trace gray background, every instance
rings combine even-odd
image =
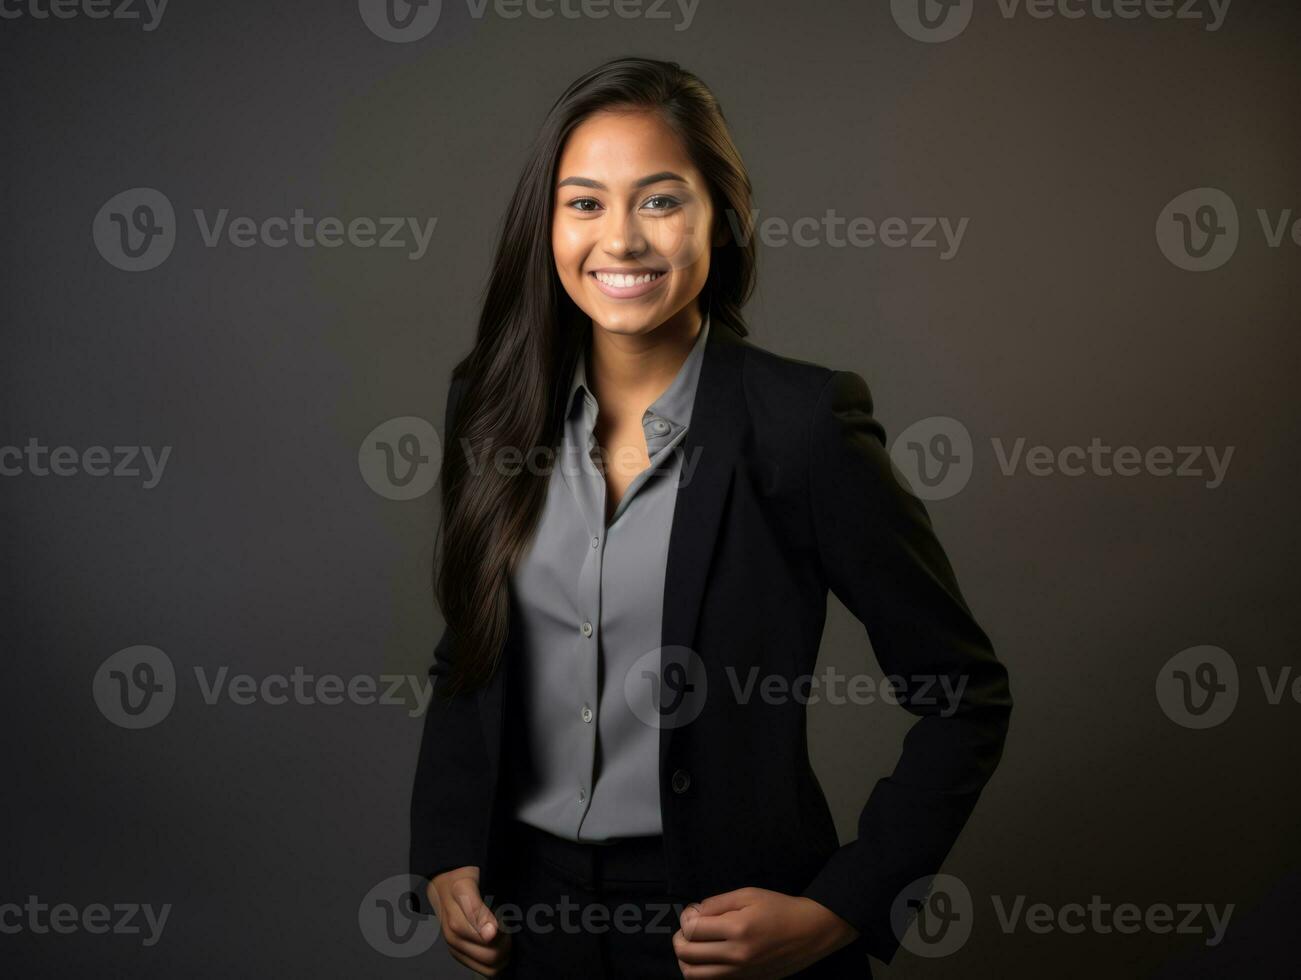
[[[4,901],[173,903],[162,941],[147,949],[132,935],[0,934],[0,965],[12,976],[460,976],[443,947],[408,961],[373,950],[357,924],[362,896],[405,865],[406,809],[421,722],[396,705],[205,704],[192,673],[423,674],[442,623],[427,591],[436,494],[395,502],[371,490],[357,466],[363,437],[387,418],[418,415],[440,427],[450,366],[469,348],[496,232],[529,141],[554,97],[579,73],[616,54],[675,58],[718,94],[753,179],[760,217],[969,217],[961,250],[760,246],[760,287],[748,310],[755,342],[781,353],[863,374],[890,435],[933,415],[960,419],[975,441],[970,481],[959,494],[927,504],[971,605],[1010,669],[1017,704],[1005,758],[947,866],[975,896],[975,929],[960,951],[934,960],[902,952],[883,977],[1281,975],[1298,912],[1298,703],[1268,704],[1256,672],[1297,665],[1295,410],[1298,245],[1267,246],[1255,210],[1298,212],[1297,5],[1236,0],[1217,32],[1198,21],[1006,16],[982,2],[961,37],[930,45],[906,36],[886,3],[701,2],[688,29],[675,19],[474,17],[450,1],[429,36],[402,45],[377,38],[352,3],[217,4],[172,0],[155,31],[121,19],[0,19],[0,74],[3,78],[3,446],[173,446],[163,479],[4,476],[3,707],[7,759]],[[204,246],[192,209],[236,215],[437,216],[431,249],[417,262],[398,249]],[[813,758],[846,840],[871,783],[889,771],[911,717],[894,706],[822,704],[811,709]],[[1060,905],[1097,895],[1110,902],[1236,904],[1227,940],[1213,950],[1197,935],[1004,932],[990,896]],[[989,440],[1085,446],[1094,435],[1114,445],[1236,447],[1223,485],[1188,478],[1003,474]],[[1210,273],[1179,270],[1156,246],[1156,216],[1179,193],[1209,185],[1237,203],[1243,234],[1234,258]],[[108,721],[91,696],[95,672],[112,653],[139,643],[165,650],[179,673],[175,709],[157,726],[132,732]],[[108,199],[134,186],[159,189],[176,206],[176,249],[153,271],[124,273],[97,252],[91,222]],[[1199,732],[1174,723],[1154,696],[1162,666],[1181,649],[1222,646],[1241,673],[1240,703],[1224,724]],[[832,599],[822,663],[880,676],[857,622]]]

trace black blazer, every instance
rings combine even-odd
[[[707,341],[692,420],[682,448],[697,470],[679,487],[667,562],[661,643],[694,650],[707,692],[700,714],[687,725],[661,727],[659,771],[669,890],[699,898],[749,885],[813,898],[861,930],[861,938],[841,952],[871,954],[888,963],[899,945],[890,923],[891,905],[904,886],[939,870],[1001,756],[1011,705],[1007,674],[968,607],[922,503],[895,478],[868,387],[859,375],[775,355],[716,320]],[[732,695],[732,677],[780,675],[787,683],[815,671],[830,588],[864,625],[885,674],[948,679],[955,689],[966,680],[958,709],[921,695],[905,708],[921,718],[908,732],[895,771],[876,784],[859,816],[857,840],[840,846],[830,810],[808,759],[805,704],[795,696],[777,704],[756,696],[743,703]],[[513,738],[507,690],[511,649],[509,640],[502,666],[489,686],[446,702],[436,695],[427,708],[411,806],[410,871],[427,878],[454,867],[479,865],[481,894],[493,895],[504,809],[499,779]],[[455,654],[455,638],[446,630],[434,652],[434,688]],[[456,415],[460,379],[449,392],[445,432]]]

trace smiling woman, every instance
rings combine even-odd
[[[473,350],[453,371],[444,429],[442,527],[435,588],[448,626],[434,653],[435,696],[428,708],[411,806],[411,872],[424,877],[452,956],[481,975],[527,977],[868,977],[866,952],[889,962],[900,942],[899,899],[939,868],[1000,756],[1011,704],[1006,673],[967,606],[922,504],[895,476],[865,381],[857,375],[779,356],[750,343],[741,310],[754,285],[751,185],[715,99],[699,79],[672,63],[622,58],[582,76],[551,107],[507,212]],[[807,753],[805,697],[741,697],[728,679],[747,676],[764,692],[793,691],[816,665],[829,588],[865,624],[884,672],[906,680],[895,695],[918,718],[893,775],[878,783],[859,816],[859,839],[842,846]],[[501,465],[503,451],[564,461],[553,470]]]

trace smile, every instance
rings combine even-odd
[[[640,296],[656,288],[659,282],[665,278],[666,273],[662,271],[651,271],[635,274],[626,274],[598,271],[589,273],[596,282],[602,293],[613,298],[632,298]]]

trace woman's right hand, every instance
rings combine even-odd
[[[454,958],[475,972],[488,977],[496,976],[510,960],[511,935],[502,929],[491,909],[482,900],[479,889],[479,867],[467,866],[434,876],[427,887],[428,897],[440,921],[442,933]]]

